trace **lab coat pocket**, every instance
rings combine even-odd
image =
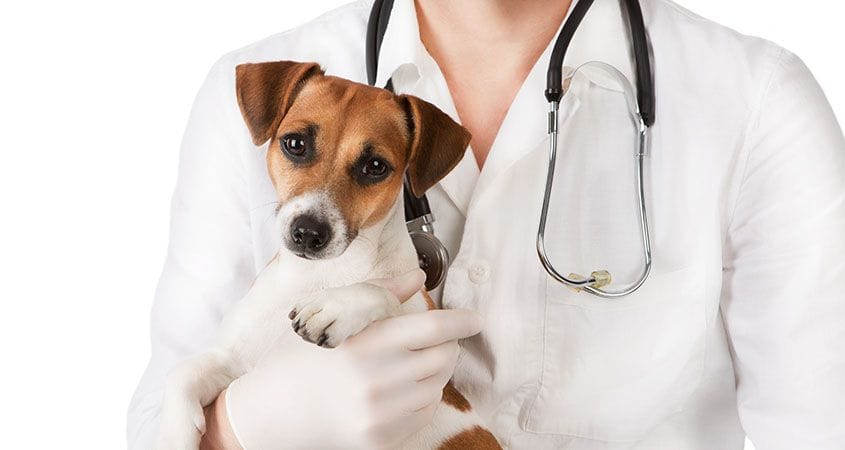
[[[706,323],[704,303],[704,274],[699,267],[690,266],[661,273],[655,271],[638,291],[620,299],[608,300],[573,291],[552,280],[547,283],[542,370],[536,394],[526,403],[521,426],[527,431],[582,437],[603,441],[636,441],[684,407],[685,402],[698,385],[703,371]]]

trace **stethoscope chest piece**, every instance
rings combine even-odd
[[[444,280],[446,271],[449,265],[449,255],[447,250],[438,238],[436,238],[431,228],[432,216],[428,214],[406,223],[413,244],[417,253],[420,268],[425,272],[426,276],[425,287],[429,292],[439,286]]]

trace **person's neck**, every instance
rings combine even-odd
[[[472,46],[482,50],[489,49],[491,45],[525,49],[532,46],[547,46],[565,16],[573,0],[414,0],[424,44],[430,42],[436,47],[438,42],[464,47]]]
[[[553,39],[568,11],[573,0],[415,0],[421,42],[438,65],[446,79],[462,123],[473,135],[471,145],[479,165],[483,165],[497,131],[515,95],[541,54]],[[479,91],[485,92],[484,96],[477,96]]]

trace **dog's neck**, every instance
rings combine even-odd
[[[298,257],[282,246],[276,259],[271,265],[277,272],[278,279],[283,280],[285,290],[293,288],[297,291],[314,291],[331,287],[343,286],[375,278],[389,278],[412,270],[418,267],[417,255],[407,230],[404,218],[404,208],[401,195],[386,217],[379,222],[360,231],[358,236],[350,243],[348,248],[338,257],[325,260],[309,260]]]

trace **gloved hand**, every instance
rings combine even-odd
[[[241,445],[247,450],[287,448],[386,448],[395,446],[430,422],[441,398],[443,387],[452,375],[459,351],[457,340],[477,334],[482,328],[481,316],[471,310],[435,310],[394,317],[373,323],[334,349],[324,349],[304,341],[288,327],[279,343],[253,370],[230,385],[225,397],[229,421]],[[421,288],[422,278],[412,273],[394,279],[375,282],[392,292],[401,301],[405,301]]]

